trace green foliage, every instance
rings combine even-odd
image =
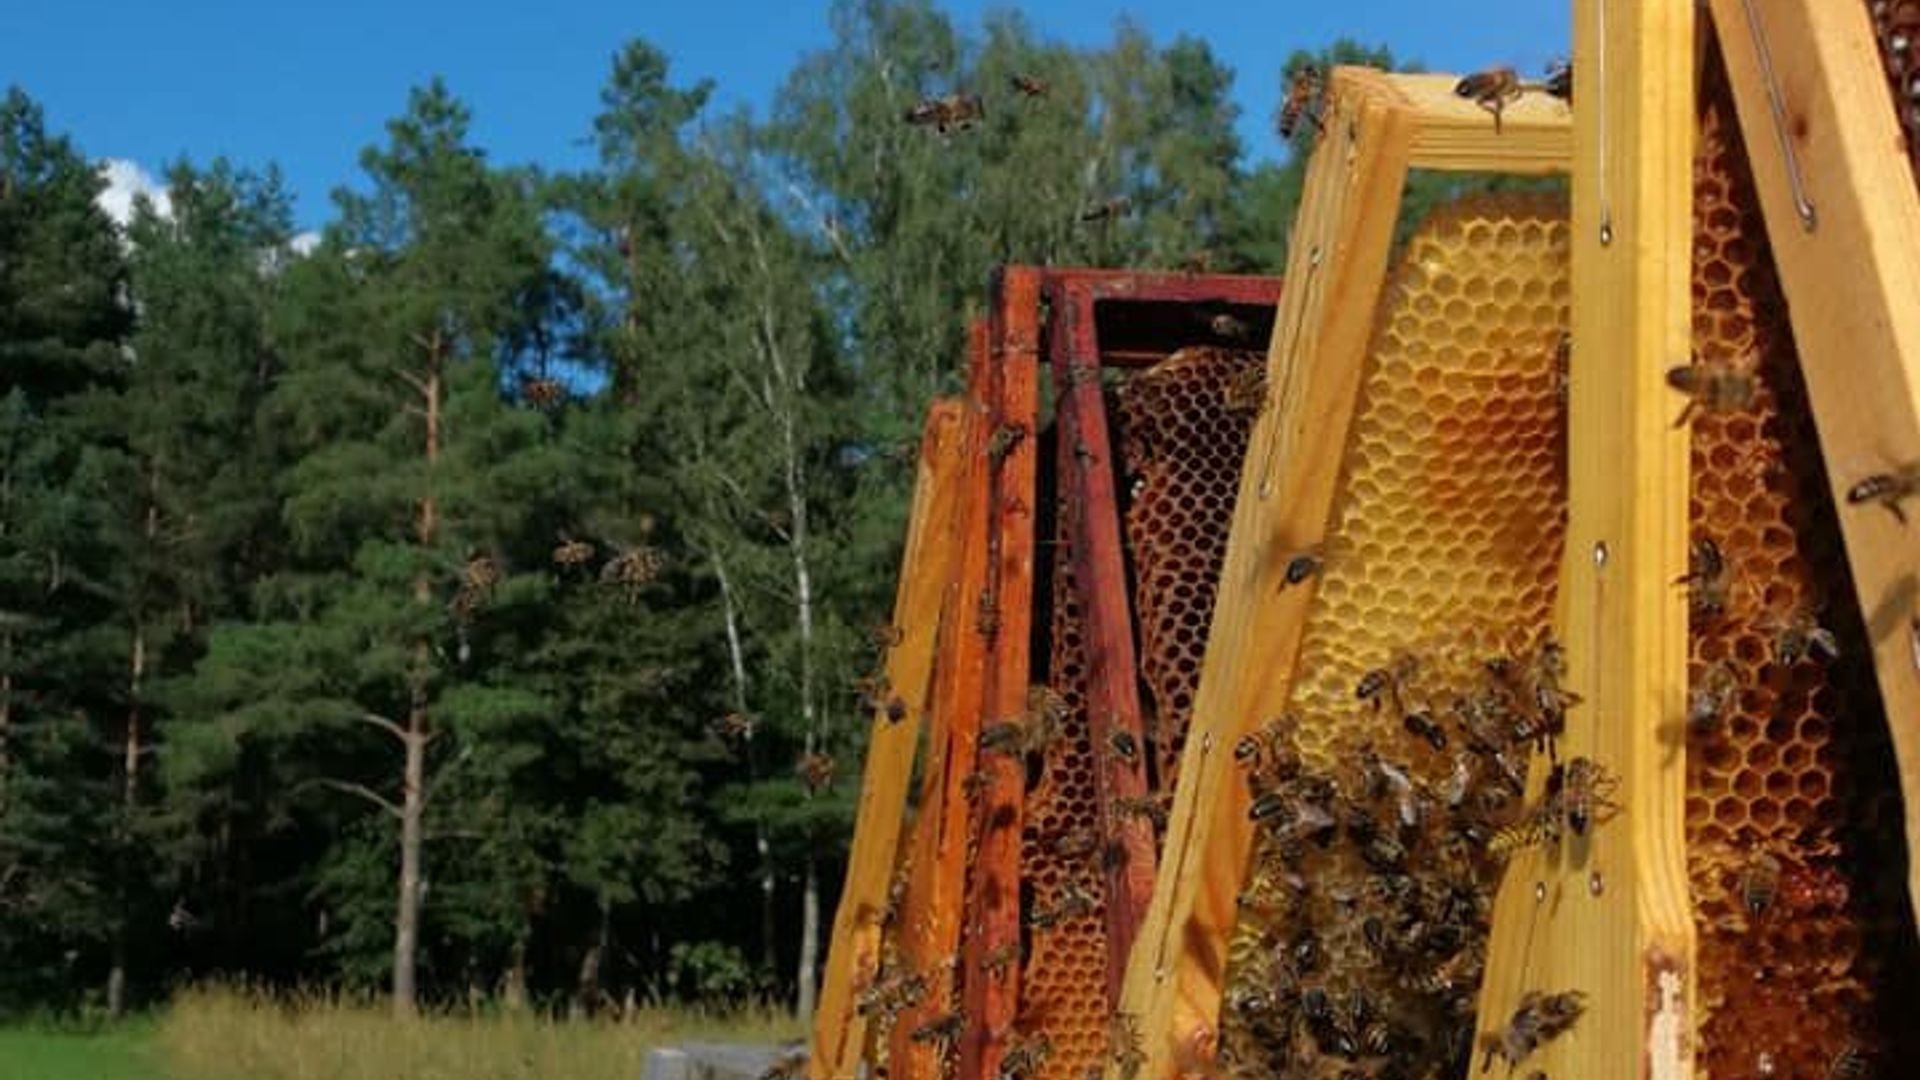
[[[167,171],[170,211],[142,202],[123,233],[98,211],[96,171],[18,90],[0,102],[0,1001],[90,1002],[117,966],[149,993],[184,975],[377,988],[392,970],[410,739],[422,743],[421,981],[438,1000],[524,987],[589,1007],[621,993],[741,998],[805,988],[814,961],[796,901],[835,877],[851,821],[867,719],[848,686],[874,660],[864,629],[887,618],[925,400],[959,386],[965,329],[994,267],[1008,261],[1168,268],[1206,254],[1216,269],[1278,272],[1300,189],[1305,143],[1284,164],[1245,165],[1226,66],[1199,40],[1156,41],[1129,23],[1096,47],[1067,46],[1007,12],[964,27],[927,0],[837,0],[826,46],[800,60],[768,113],[716,112],[712,84],[677,79],[665,54],[638,40],[615,53],[596,116],[579,122],[595,160],[565,176],[499,166],[474,142],[468,108],[438,80],[416,90],[362,161],[315,250],[295,251],[288,198],[274,171],[178,162]],[[982,96],[981,122],[944,133],[902,121],[914,104],[956,92]],[[1393,63],[1384,51],[1341,42],[1289,61]],[[1480,181],[1413,179],[1408,214]],[[794,768],[810,752],[837,760],[838,782],[814,791]],[[722,740],[712,723],[736,711],[754,719],[752,737]],[[1014,76],[1044,80],[1044,95],[1018,93]]]

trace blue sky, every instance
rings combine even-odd
[[[627,38],[645,36],[672,56],[677,80],[715,79],[723,102],[764,106],[798,56],[828,42],[828,0],[632,0],[586,3],[563,0],[337,0],[324,4],[266,0],[94,0],[0,0],[0,83],[20,83],[94,157],[127,160],[152,173],[181,153],[203,161],[222,153],[248,166],[279,162],[297,198],[297,217],[306,228],[326,220],[329,190],[354,176],[358,150],[381,137],[383,122],[403,108],[408,87],[439,73],[474,108],[476,138],[497,160],[561,166],[585,160],[581,146],[611,54]],[[1437,70],[1467,70],[1502,61],[1532,71],[1566,50],[1570,4],[1525,0],[1032,0],[1017,6],[1044,36],[1086,46],[1104,42],[1121,16],[1131,17],[1160,41],[1184,32],[1202,38],[1235,70],[1243,136],[1256,157],[1280,153],[1269,121],[1279,93],[1277,70],[1292,49],[1318,46],[1342,35],[1388,46]],[[951,0],[942,5],[965,27],[1006,3]]]

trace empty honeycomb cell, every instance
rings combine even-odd
[[[1907,902],[1899,807],[1880,796],[1898,789],[1865,633],[1853,596],[1777,280],[1724,83],[1708,90],[1695,175],[1694,352],[1735,364],[1757,378],[1756,401],[1743,413],[1698,418],[1692,429],[1692,515],[1696,535],[1714,536],[1735,574],[1735,601],[1720,618],[1694,621],[1690,640],[1696,678],[1714,661],[1731,664],[1741,689],[1717,731],[1694,737],[1688,757],[1688,860],[1694,895],[1699,979],[1698,1070],[1708,1076],[1828,1077],[1836,1055],[1853,1046],[1872,1064],[1872,1075],[1896,1075],[1895,1062],[1913,1060],[1914,1025],[1895,1019],[1920,968]],[[1775,658],[1778,629],[1813,597],[1825,597],[1817,617],[1839,642],[1841,658],[1782,665]],[[1837,882],[1835,895],[1813,903],[1801,881]],[[1772,864],[1781,868],[1778,889],[1753,888]]]
[[[1567,234],[1564,203],[1552,197],[1506,195],[1450,205],[1434,215],[1407,244],[1385,292],[1353,420],[1320,588],[1312,602],[1287,711],[1299,719],[1289,740],[1307,773],[1350,793],[1365,790],[1362,749],[1372,748],[1428,792],[1448,782],[1462,738],[1454,726],[1447,750],[1435,750],[1402,715],[1410,710],[1445,718],[1450,703],[1485,673],[1485,660],[1529,651],[1548,633],[1564,516],[1559,411],[1551,368],[1566,322]],[[1323,850],[1265,826],[1243,897],[1252,897],[1230,944],[1221,1054],[1234,1076],[1300,1079],[1347,1076],[1456,1077],[1463,1025],[1448,1008],[1450,989],[1418,990],[1402,965],[1439,987],[1458,981],[1470,1002],[1486,920],[1484,899],[1446,901],[1467,935],[1389,963],[1378,950],[1382,932],[1393,950],[1434,912],[1435,896],[1484,897],[1496,872],[1478,845],[1456,846],[1442,813],[1405,810],[1428,831],[1393,826],[1409,850],[1366,845],[1374,824]],[[1417,658],[1417,673],[1395,700],[1370,707],[1356,697],[1362,679],[1403,652]],[[1350,1044],[1370,1025],[1315,1018],[1304,1002],[1321,993],[1335,1010],[1375,1012],[1396,1048],[1384,1056]],[[1403,860],[1442,860],[1466,877],[1417,877],[1391,869]],[[1414,890],[1397,903],[1353,900],[1397,888]],[[1313,967],[1299,961],[1304,939],[1326,959]],[[1304,890],[1287,886],[1294,859]],[[1372,932],[1361,912],[1379,912]]]
[[[1028,931],[1027,956],[1022,975],[1022,1012],[1028,1035],[1044,1035],[1053,1049],[1031,1080],[1069,1080],[1103,1059],[1106,1024],[1104,883],[1099,872],[1098,845],[1086,839],[1102,835],[1086,711],[1087,671],[1085,616],[1067,537],[1075,534],[1072,515],[1082,511],[1069,499],[1059,499],[1049,533],[1055,537],[1048,591],[1051,597],[1047,683],[1064,705],[1058,733],[1046,751],[1040,780],[1028,794],[1021,860],[1029,924],[1034,913],[1057,912],[1072,892],[1092,898],[1089,910]],[[1063,842],[1086,848],[1061,854]]]
[[[1153,773],[1160,791],[1171,791],[1201,669],[1218,579],[1253,414],[1230,407],[1228,390],[1245,372],[1266,362],[1259,353],[1215,348],[1187,348],[1128,378],[1119,391],[1113,416],[1122,433],[1120,463],[1132,481],[1124,522],[1135,582],[1134,612],[1138,631],[1140,671],[1148,715],[1155,717]]]

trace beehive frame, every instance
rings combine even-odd
[[[1536,96],[1515,102],[1497,134],[1487,112],[1451,93],[1455,79],[1442,75],[1402,76],[1343,66],[1331,72],[1320,140],[1311,159],[1289,254],[1285,291],[1269,354],[1267,399],[1245,462],[1205,665],[1162,860],[1144,930],[1131,956],[1120,1007],[1143,1027],[1147,1075],[1161,1077],[1213,1070],[1230,935],[1253,836],[1246,793],[1230,753],[1236,742],[1286,705],[1314,587],[1281,588],[1290,559],[1324,543],[1341,475],[1341,454],[1326,449],[1346,445],[1405,178],[1411,168],[1539,175],[1565,172],[1569,163],[1569,115],[1563,104]],[[1121,1062],[1114,1061],[1108,1076],[1122,1080]]]

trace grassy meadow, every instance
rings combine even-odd
[[[93,1034],[27,1029],[0,1029],[0,1080],[638,1080],[648,1049],[681,1041],[778,1042],[798,1036],[798,1026],[784,1014],[761,1010],[727,1015],[685,1009],[643,1008],[625,1019],[573,1022],[495,1012],[438,1014],[411,1021],[394,1021],[382,1002],[311,995],[288,999],[223,989],[187,992],[154,1019]]]

